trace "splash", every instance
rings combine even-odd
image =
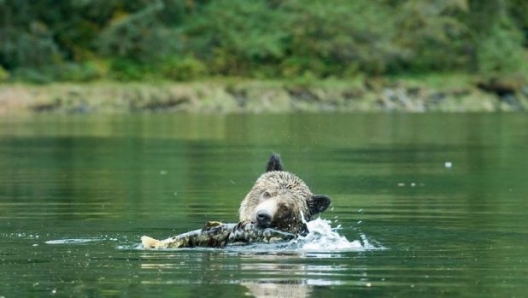
[[[360,233],[360,239],[356,240],[350,241],[344,236],[340,235],[338,231],[341,230],[341,225],[334,228],[331,225],[331,221],[319,218],[306,222],[309,232],[306,236],[302,236],[294,240],[290,241],[290,245],[300,251],[321,252],[361,251],[367,251],[384,249],[383,246],[374,244],[373,242],[368,240],[364,234]]]
[[[336,227],[332,227],[332,221],[319,218],[315,219],[305,223],[308,229],[308,234],[286,242],[262,243],[255,243],[244,245],[228,245],[220,249],[230,252],[241,253],[286,254],[291,253],[295,254],[300,253],[318,253],[361,252],[387,249],[376,241],[369,238],[364,233],[356,232],[358,239],[350,241],[338,231],[343,230],[340,224]],[[180,248],[164,248],[163,251],[171,251],[175,250],[182,251],[218,251],[218,247],[184,247]],[[142,244],[135,244],[131,245],[121,245],[116,248],[122,250],[145,250]],[[73,242],[72,239],[66,239],[55,244],[66,244],[79,243],[80,238]]]
[[[306,253],[312,256],[328,257],[329,254],[345,252],[361,252],[387,249],[375,241],[368,239],[366,235],[362,233],[358,234],[359,239],[351,241],[338,233],[343,228],[339,225],[336,227],[332,227],[332,222],[321,218],[317,218],[306,223],[309,233],[287,242],[269,243],[257,243],[241,246],[226,246],[225,249],[232,252],[243,253],[276,254],[287,254],[291,253],[295,255],[299,253],[304,254]]]

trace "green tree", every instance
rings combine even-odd
[[[250,73],[252,68],[269,63],[274,65],[286,55],[286,44],[289,38],[288,26],[290,22],[287,15],[282,11],[271,5],[270,1],[262,0],[247,1],[243,0],[217,0],[204,7],[189,24],[186,28],[186,35],[189,40],[187,44],[187,51],[194,53],[198,57],[210,62],[212,73],[228,75],[242,75]]]
[[[507,73],[513,71],[524,70],[526,72],[528,64],[526,54],[526,48],[522,45],[527,43],[526,35],[523,36],[522,26],[526,25],[527,20],[522,21],[513,15],[523,15],[523,12],[516,12],[520,9],[528,7],[526,3],[517,3],[516,1],[498,0],[481,1],[471,0],[471,7],[472,10],[468,17],[467,23],[470,28],[471,36],[471,40],[475,53],[474,57],[473,70],[483,72],[492,72]]]
[[[328,0],[70,0],[66,1],[44,0],[0,0],[0,65],[12,80],[20,79],[37,82],[64,80],[84,81],[106,77],[123,80],[139,80],[151,77],[187,80],[209,75],[248,76],[266,78],[307,76],[312,77],[347,77],[359,74],[370,75],[464,71],[490,73],[528,72],[527,52],[528,42],[528,2],[523,0]]]
[[[409,0],[400,2],[395,8],[394,13],[397,17],[396,27],[397,32],[394,43],[406,50],[406,56],[395,67],[394,72],[419,72],[442,71],[451,71],[467,67],[469,58],[467,50],[468,44],[467,39],[468,35],[467,28],[458,17],[466,15],[469,9],[467,0]]]
[[[359,71],[371,74],[379,74],[385,72],[390,62],[403,55],[402,49],[393,44],[395,20],[392,10],[381,1],[357,1],[337,0],[330,3],[314,0],[291,0],[285,2],[283,8],[293,21],[290,29],[291,39],[288,50],[291,54],[285,62],[286,67],[293,68],[293,74],[306,71],[325,76],[349,73],[353,74]]]

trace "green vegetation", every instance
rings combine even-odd
[[[469,111],[528,110],[528,2],[524,0],[373,0],[129,0],[0,0],[0,114],[15,110],[44,112],[159,111],[239,112],[250,111],[370,111],[375,110],[418,111]]]
[[[325,78],[346,78],[443,73],[494,74],[527,74],[528,20],[528,2],[521,0],[361,0],[356,1],[342,0],[321,1],[313,0],[78,0],[61,1],[0,0],[0,37],[0,81],[17,81],[44,83],[60,81],[81,82],[100,80],[134,81],[141,80],[164,80],[185,81],[221,76],[249,77],[258,79]]]

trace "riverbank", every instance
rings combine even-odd
[[[389,79],[325,80],[301,80],[290,82],[225,79],[199,82],[173,83],[169,82],[143,83],[98,82],[90,83],[58,83],[46,85],[8,84],[0,85],[0,114],[43,113],[54,113],[73,114],[96,113],[106,114],[117,113],[174,112],[201,113],[277,113],[300,112],[472,112],[521,111],[528,109],[528,85],[524,79],[517,78],[501,79],[491,78],[483,79],[469,78],[465,76],[431,77],[416,79],[411,78]]]

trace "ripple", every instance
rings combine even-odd
[[[45,242],[46,244],[55,245],[60,245],[83,244],[95,242],[99,242],[108,240],[109,239],[101,238],[72,238],[68,239],[49,240]]]

